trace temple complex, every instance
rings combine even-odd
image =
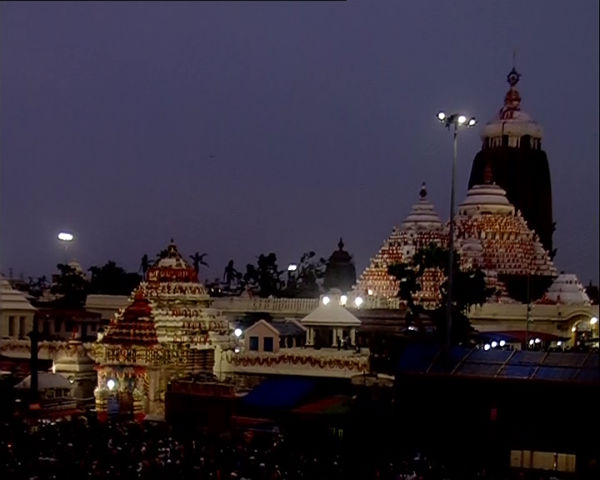
[[[134,414],[138,418],[148,414],[164,416],[164,396],[169,382],[173,379],[201,372],[212,372],[214,364],[214,347],[227,338],[228,324],[219,312],[210,308],[211,300],[203,285],[199,283],[195,269],[186,263],[173,242],[168,247],[166,256],[160,259],[149,269],[146,280],[136,289],[128,306],[120,310],[112,319],[104,335],[100,336],[94,350],[98,374],[97,387],[95,391],[96,407],[100,417],[117,414]]]
[[[526,113],[521,110],[521,97],[516,87],[521,75],[513,68],[507,77],[509,89],[505,96],[504,103],[497,116],[485,126],[481,134],[483,143],[481,151],[474,157],[468,187],[484,184],[486,166],[491,165],[494,180],[506,191],[508,200],[521,212],[530,229],[537,233],[544,248],[552,257],[554,256],[552,238],[554,230],[550,173],[547,157],[541,146],[543,129]]]

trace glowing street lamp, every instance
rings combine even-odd
[[[448,287],[446,311],[447,319],[447,336],[446,341],[448,349],[451,344],[452,312],[452,293],[454,272],[453,271],[454,245],[454,232],[455,176],[457,157],[457,141],[458,129],[464,127],[473,127],[477,122],[474,117],[468,117],[464,114],[454,113],[450,114],[440,111],[437,115],[438,120],[448,129],[453,128],[453,156],[451,180],[450,214],[449,245]]]
[[[242,333],[243,333],[242,330],[243,329],[237,328],[234,330],[234,334],[237,338],[241,337]]]
[[[354,299],[354,303],[357,308],[359,308],[362,304],[363,303],[363,299],[359,296]]]
[[[68,263],[68,248],[70,244],[74,240],[74,236],[71,232],[62,231],[58,233],[57,237],[60,242],[63,243],[65,251],[65,264]]]

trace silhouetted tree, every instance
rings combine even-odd
[[[455,251],[453,268],[454,276],[452,297],[453,301],[452,324],[452,341],[458,343],[468,340],[470,334],[473,330],[468,319],[467,314],[472,305],[484,303],[488,297],[494,293],[494,289],[485,287],[485,275],[480,269],[468,270],[461,270],[459,256]],[[418,250],[408,263],[392,265],[388,268],[388,273],[396,277],[400,283],[398,296],[407,302],[407,323],[412,323],[423,311],[423,307],[414,302],[414,294],[421,289],[420,279],[425,271],[430,268],[438,268],[448,275],[448,261],[449,251],[432,243],[428,247]],[[437,331],[441,338],[445,338],[446,324],[446,304],[448,289],[447,279],[440,287],[440,292],[442,299],[439,307],[429,314],[437,325]]]
[[[320,280],[323,278],[327,262],[324,258],[316,259],[316,255],[314,251],[310,251],[303,254],[298,265],[297,272],[295,279],[295,290],[292,296],[303,298],[317,298],[321,293],[321,289]]]
[[[103,267],[93,266],[89,268],[92,276],[89,289],[89,293],[113,295],[129,295],[138,286],[142,279],[140,275],[136,273],[128,273],[121,267],[117,266],[114,261],[109,260]]]
[[[36,299],[43,295],[45,290],[49,288],[49,284],[46,276],[42,276],[35,279],[32,277],[28,277],[28,287],[27,291],[30,296]]]
[[[64,308],[82,308],[85,303],[88,291],[89,284],[83,273],[71,266],[66,264],[58,264],[57,267],[60,273],[53,276],[53,281],[50,292],[61,297],[53,303],[57,306]]]

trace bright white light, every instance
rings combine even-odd
[[[363,299],[360,297],[356,297],[354,300],[354,305],[355,303],[356,307],[360,307],[363,302]]]
[[[297,270],[297,265],[295,264],[289,264],[288,267],[288,271],[292,272]]]
[[[346,305],[347,301],[347,297],[346,295],[342,295],[340,298],[340,304],[342,305]]]
[[[533,345],[534,344],[534,340],[532,339],[529,340],[529,345]]]
[[[590,320],[590,324],[593,325],[594,325],[598,322],[598,318],[596,317],[592,317]]]
[[[241,329],[240,328],[236,328],[234,331],[234,335],[239,338],[242,334],[243,333]]]
[[[55,374],[56,372],[56,367],[54,361],[51,368],[52,373]]]
[[[562,346],[562,341],[557,341],[557,346]]]
[[[373,295],[374,293],[372,289],[368,289],[367,293],[369,294],[367,295]]]
[[[572,332],[576,332],[576,326],[573,326],[571,330]]]
[[[491,347],[494,348],[495,348],[499,345],[498,344],[496,341],[492,341],[491,343]]]
[[[486,350],[486,351],[490,349],[490,345],[489,344],[485,344],[484,346],[484,350]]]
[[[444,112],[440,111],[437,115],[437,117],[440,121],[444,121],[446,117],[446,114]]]
[[[506,343],[505,340],[500,340],[499,344],[501,348],[502,347],[505,346]]]
[[[408,328],[409,331],[418,331],[418,328],[416,326],[412,325],[411,324]]]
[[[537,344],[541,343],[541,339],[539,338],[535,338],[535,343]]]
[[[323,304],[326,305],[330,302],[330,298],[328,296],[324,296],[322,300]]]
[[[235,353],[239,353],[240,352],[240,348],[238,347],[237,346],[234,350]]]
[[[467,120],[466,116],[463,115],[459,115],[457,119],[459,125],[460,125],[464,124]]]
[[[471,118],[470,120],[469,118],[468,126],[472,127],[473,126],[477,123],[477,120],[475,118]]]
[[[111,379],[110,378],[107,382],[107,385],[108,389],[112,391],[115,388],[116,384],[115,380]]]
[[[58,238],[59,240],[68,242],[73,240],[74,238],[73,234],[66,232],[61,232],[58,234]]]

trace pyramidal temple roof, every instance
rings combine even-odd
[[[153,345],[158,343],[156,330],[150,302],[139,288],[134,295],[133,302],[114,316],[109,325],[105,334],[99,342],[106,344],[147,345]]]
[[[396,278],[388,274],[388,266],[399,263],[408,263],[417,250],[427,247],[432,243],[439,245],[445,245],[447,241],[445,228],[431,203],[427,199],[427,190],[423,182],[419,194],[419,198],[402,224],[400,228],[395,227],[375,256],[371,258],[369,266],[362,273],[354,290],[357,295],[370,295],[387,298],[397,296],[399,284]],[[437,278],[436,274],[432,275]]]

